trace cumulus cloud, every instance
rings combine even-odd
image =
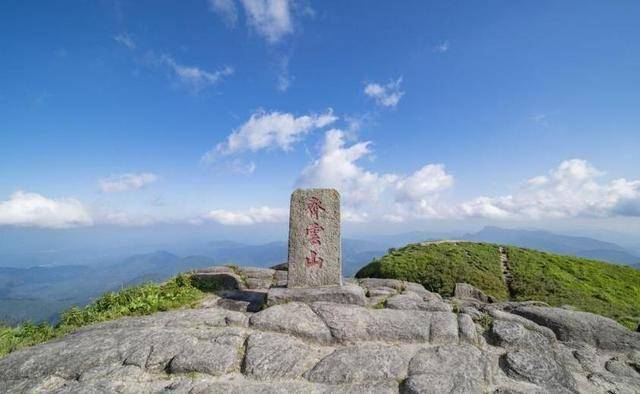
[[[463,216],[482,217],[492,219],[527,219],[531,220],[555,218],[624,216],[638,216],[640,203],[640,180],[617,179],[609,182],[601,182],[600,177],[604,174],[583,159],[564,160],[558,167],[547,174],[529,179],[520,190],[512,195],[493,197],[483,196],[462,204],[459,209]]]
[[[347,147],[344,130],[333,129],[326,132],[324,143],[319,157],[303,170],[297,182],[300,187],[326,187],[335,188],[340,191],[346,208],[344,220],[360,222],[374,217],[379,218],[385,215],[397,221],[405,220],[412,215],[416,218],[423,217],[437,217],[442,216],[438,193],[450,187],[453,183],[453,177],[446,173],[444,166],[440,164],[429,164],[409,175],[373,172],[362,167],[359,161],[372,153],[370,141],[357,142]]]
[[[192,92],[197,93],[204,89],[217,83],[223,78],[233,74],[233,68],[229,66],[225,66],[218,70],[213,72],[210,72],[196,66],[187,66],[176,62],[174,58],[165,54],[160,56],[158,60],[160,64],[167,66],[174,74],[180,83]]]
[[[293,144],[298,141],[305,135],[313,130],[325,127],[338,119],[330,108],[323,114],[313,114],[296,117],[290,113],[271,112],[259,111],[253,114],[250,119],[228,136],[227,141],[218,145],[203,156],[203,161],[210,162],[214,161],[216,157],[249,150],[253,152],[264,149],[277,147],[285,151],[291,150]]]
[[[77,200],[72,198],[50,199],[36,193],[17,191],[7,201],[0,201],[0,225],[24,226],[31,227],[56,228],[64,228],[91,225],[93,221],[89,211]]]
[[[365,95],[374,99],[378,105],[389,108],[395,108],[405,93],[401,90],[402,76],[396,80],[383,85],[378,83],[369,83],[365,85],[364,92]]]
[[[363,169],[357,162],[371,153],[369,141],[356,143],[350,146],[345,146],[345,133],[341,130],[333,129],[326,132],[325,138],[320,157],[304,169],[298,181],[300,185],[310,187],[329,187],[338,189],[343,195],[344,199],[348,204],[356,206],[377,202],[380,193],[397,180],[397,176],[393,174],[380,174]]]
[[[293,26],[290,9],[290,0],[240,0],[244,7],[247,18],[248,24],[267,39],[271,43],[277,42],[284,36],[293,32]]]
[[[433,194],[453,186],[453,178],[450,174],[446,173],[444,165],[440,164],[428,164],[404,179],[400,179],[396,184],[396,188],[398,192],[398,197],[403,200],[418,201],[424,198],[424,196]]]
[[[127,173],[126,174],[114,175],[99,180],[99,186],[101,190],[106,193],[115,192],[121,192],[123,191],[139,189],[147,185],[155,182],[158,178],[154,173]]]
[[[136,48],[136,44],[134,40],[125,32],[122,33],[117,35],[113,37],[115,41],[131,50],[135,49]]]
[[[291,11],[293,2],[289,0],[239,0],[238,2],[243,8],[246,19],[247,25],[261,35],[271,44],[277,43],[285,36],[292,33],[294,30]],[[237,22],[238,15],[236,2],[231,0],[209,0],[210,8],[219,14],[232,26]]]
[[[268,223],[285,222],[288,218],[288,209],[272,208],[267,206],[263,206],[258,208],[251,208],[245,211],[235,211],[220,209],[211,211],[202,216],[202,219],[207,220],[211,220],[226,225],[249,225],[263,223]]]

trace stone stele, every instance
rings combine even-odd
[[[297,189],[292,194],[290,206],[290,213],[288,259],[288,287],[303,287],[336,286],[342,285],[342,271],[340,221],[340,195],[335,189]]]

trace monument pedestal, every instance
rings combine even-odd
[[[267,306],[271,306],[291,302],[300,302],[309,304],[323,301],[344,304],[350,304],[364,306],[366,303],[366,297],[363,288],[359,286],[350,284],[345,284],[341,286],[332,286],[301,288],[270,288],[267,294]]]

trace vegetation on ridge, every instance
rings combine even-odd
[[[494,244],[465,242],[449,242],[445,243],[413,244],[397,249],[391,249],[387,255],[373,261],[358,272],[355,277],[377,277],[398,279],[422,283],[426,288],[446,296],[452,295],[456,283],[465,282],[473,285],[499,300],[541,300],[553,306],[570,305],[580,310],[595,313],[612,318],[631,329],[635,329],[640,321],[640,272],[630,267],[606,263],[589,259],[558,255],[523,248],[508,246],[504,247],[508,257],[512,280],[509,290],[503,280],[499,246]]]
[[[181,274],[162,284],[149,283],[123,289],[117,292],[106,293],[83,308],[73,307],[62,313],[60,322],[54,326],[46,322],[37,325],[29,322],[20,325],[16,327],[0,326],[0,357],[19,349],[46,341],[73,331],[85,325],[115,319],[126,316],[148,315],[157,312],[188,306],[193,306],[205,295],[191,282],[191,276],[187,274]]]

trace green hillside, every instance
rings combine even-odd
[[[554,306],[571,305],[581,310],[608,316],[633,329],[640,323],[640,271],[632,268],[588,259],[558,255],[510,246],[503,246],[508,259],[512,279],[508,289],[502,277],[499,245],[484,243],[460,242],[427,244],[413,244],[397,249],[391,249],[387,255],[373,261],[358,272],[355,277],[369,277],[392,278],[422,283],[428,289],[449,297],[452,293],[456,282],[465,282],[474,285],[499,300],[540,300]]]

